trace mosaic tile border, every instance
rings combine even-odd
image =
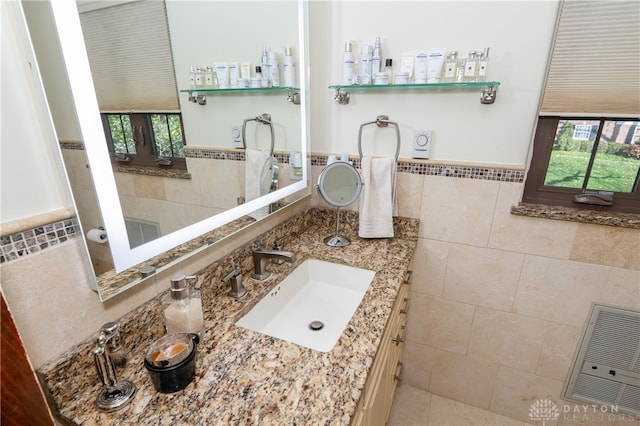
[[[512,169],[496,167],[465,166],[450,164],[431,164],[406,161],[397,161],[397,172],[420,175],[443,176],[447,177],[497,181],[521,183],[524,182],[525,170]],[[328,157],[312,155],[311,162],[311,166],[326,166]],[[361,164],[359,158],[350,157],[349,159],[356,168],[360,168]]]
[[[77,218],[71,218],[43,225],[16,233],[0,237],[0,264],[16,260],[23,257],[39,252],[76,238],[81,238],[82,234],[80,230],[80,226]]]
[[[242,161],[246,161],[245,151],[243,150],[234,151],[203,148],[193,148],[185,147],[185,157],[188,158],[214,159],[221,160]],[[275,156],[280,164],[290,164],[289,154],[278,152],[274,152]]]
[[[451,164],[430,164],[422,162],[415,162],[402,160],[397,162],[397,171],[401,173],[471,179],[498,181],[504,182],[523,183],[525,176],[525,170],[496,167],[466,166]],[[185,147],[185,157],[190,158],[211,159],[237,161],[245,161],[245,154],[243,150],[236,151],[216,149]],[[311,166],[327,166],[327,156],[311,154]],[[61,147],[68,149],[84,149],[84,145],[79,143],[62,142]],[[275,156],[280,164],[289,164],[289,154],[276,152]],[[360,159],[356,157],[349,157],[356,168],[360,168]]]

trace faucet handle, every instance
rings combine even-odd
[[[275,240],[274,244],[274,248],[278,250],[282,250],[287,239],[287,236],[285,235]]]
[[[247,292],[242,283],[242,271],[240,267],[235,267],[232,271],[222,278],[222,282],[231,281],[231,289],[228,294],[230,296],[238,300],[245,296]]]
[[[221,279],[222,282],[226,282],[233,278],[237,277],[239,274],[241,277],[241,271],[240,267],[236,267]]]
[[[285,235],[275,240],[274,245],[274,249],[277,250],[283,250],[285,241],[287,240],[287,236]],[[280,258],[272,258],[271,261],[272,263],[277,264],[279,265],[284,263],[284,260]]]

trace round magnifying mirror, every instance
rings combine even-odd
[[[335,207],[344,207],[353,203],[359,197],[362,187],[362,181],[359,173],[352,165],[346,162],[336,161],[325,167],[320,174],[317,186],[319,192],[322,198],[329,204]]]
[[[279,173],[279,165],[277,160],[273,155],[265,160],[261,172],[260,187],[260,191],[261,195],[265,195],[273,191],[277,190]]]
[[[339,235],[340,215],[340,207],[344,207],[353,203],[359,197],[363,184],[360,175],[356,169],[349,163],[340,161],[336,161],[325,167],[320,174],[317,186],[319,192],[322,198],[329,204],[337,208],[336,219],[336,231],[335,235],[328,236],[323,241],[328,245],[334,247],[343,247],[350,244],[350,240],[346,237]]]

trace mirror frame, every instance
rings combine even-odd
[[[51,4],[80,128],[105,228],[108,238],[116,272],[120,272],[200,236],[234,220],[304,189],[308,187],[308,161],[303,162],[302,179],[285,187],[181,229],[134,248],[130,248],[121,207],[103,128],[85,46],[76,2],[65,0],[51,0]],[[307,101],[308,73],[306,67],[300,66],[301,76],[300,80],[301,136],[303,140],[301,150],[303,158],[308,158],[307,147],[309,140],[307,118]],[[303,0],[297,0],[299,29],[299,58],[306,59],[306,6]]]

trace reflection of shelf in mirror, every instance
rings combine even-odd
[[[373,92],[377,91],[381,92],[385,91],[398,93],[405,91],[439,91],[443,90],[450,91],[460,91],[474,89],[482,89],[481,103],[486,104],[490,104],[494,102],[497,94],[497,88],[502,83],[495,81],[484,81],[480,82],[460,82],[438,83],[416,84],[417,83],[405,84],[367,85],[332,85],[328,87],[337,91],[333,99],[340,104],[349,104],[350,91]]]
[[[250,94],[269,95],[286,93],[286,98],[289,103],[298,104],[300,103],[299,95],[300,89],[295,87],[272,87],[264,88],[260,87],[258,88],[201,88],[183,89],[179,91],[182,93],[189,93],[189,101],[202,105],[206,105],[206,96],[209,95],[216,96],[221,95]]]

